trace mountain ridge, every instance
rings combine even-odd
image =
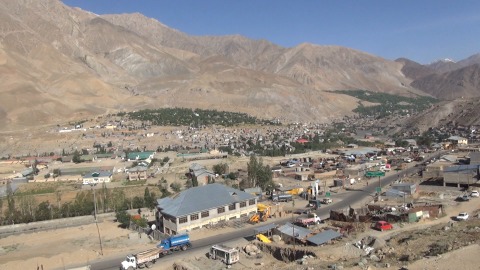
[[[4,27],[0,33],[0,69],[4,75],[0,92],[0,123],[6,130],[32,126],[55,124],[112,112],[145,108],[172,107],[184,107],[244,112],[259,117],[275,118],[287,121],[303,122],[318,121],[323,122],[353,114],[352,110],[358,105],[358,99],[337,94],[330,90],[363,89],[408,96],[427,95],[410,84],[417,78],[406,77],[403,71],[404,63],[387,60],[380,57],[356,50],[338,46],[324,46],[306,43],[290,48],[284,48],[266,40],[253,40],[239,35],[219,36],[191,36],[138,13],[128,14],[99,15],[76,8],[68,7],[58,0],[18,1],[0,0],[0,13]]]

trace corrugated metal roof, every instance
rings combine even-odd
[[[165,198],[157,200],[158,206],[161,210],[162,214],[166,214],[175,217],[179,217],[212,209],[232,204],[232,203],[255,199],[256,197],[248,193],[217,183],[194,187],[186,190],[170,198]]]
[[[298,239],[304,239],[307,235],[311,234],[311,231],[307,229],[302,227],[296,226],[290,223],[286,223],[286,224],[278,228],[278,230],[282,233],[291,237],[293,237],[293,233],[295,233],[295,238]]]
[[[333,239],[337,238],[342,237],[342,234],[333,230],[327,230],[310,237],[306,240],[315,245],[321,245]]]
[[[269,231],[277,227],[278,226],[274,223],[270,223],[272,224],[264,225],[254,229],[254,232],[255,234],[268,232]]]
[[[480,165],[456,165],[454,166],[450,166],[444,169],[444,172],[462,172],[469,173],[473,170],[478,170],[479,166]]]

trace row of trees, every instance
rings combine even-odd
[[[193,126],[197,127],[205,125],[212,125],[233,126],[243,124],[262,124],[273,125],[277,124],[271,121],[258,119],[254,117],[244,113],[196,109],[195,110],[184,108],[163,108],[159,109],[148,109],[127,113],[123,112],[116,115],[121,116],[127,116],[132,119],[142,121],[148,121],[154,125],[165,126]]]
[[[7,187],[6,206],[4,208],[4,199],[0,199],[0,225],[23,223],[55,219],[89,215],[93,214],[95,208],[93,190],[82,191],[77,193],[73,201],[66,202],[62,202],[62,193],[58,191],[55,192],[55,202],[45,201],[38,203],[33,195],[14,195],[9,183]],[[117,211],[147,207],[152,209],[155,207],[157,195],[146,186],[143,196],[127,197],[123,188],[107,189],[104,184],[101,189],[95,189],[96,195],[97,213],[117,212]],[[162,197],[170,195],[169,191],[165,194],[162,187],[158,187]]]

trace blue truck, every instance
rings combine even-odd
[[[188,234],[183,234],[181,235],[176,235],[162,240],[156,247],[160,250],[160,254],[165,255],[170,254],[174,251],[182,250],[184,251],[192,246]]]

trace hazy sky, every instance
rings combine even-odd
[[[476,0],[447,1],[443,0],[362,0],[307,0],[140,0],[63,0],[65,4],[82,8],[97,14],[114,14],[138,12],[155,19],[170,27],[191,35],[223,35],[238,34],[254,39],[265,39],[284,47],[292,47],[305,42],[321,45],[339,45],[359,50],[393,60],[400,57],[405,57],[423,64],[445,58],[449,58],[458,61],[480,52],[480,1]]]

